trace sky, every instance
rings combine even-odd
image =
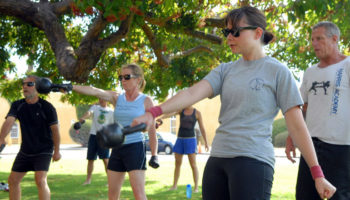
[[[17,75],[20,77],[24,75],[28,67],[26,61],[27,58],[25,57],[20,57],[17,55],[11,55],[10,60],[11,62],[15,63],[17,72]],[[9,79],[10,78],[14,78],[15,77],[15,73],[10,73],[12,74],[8,74]]]

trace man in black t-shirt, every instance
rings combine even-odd
[[[21,199],[21,192],[20,183],[21,181],[28,171],[35,171],[35,180],[38,190],[39,199],[50,199],[50,190],[47,181],[47,173],[50,165],[51,157],[54,162],[60,160],[61,156],[59,149],[60,139],[57,116],[56,110],[52,104],[40,98],[35,88],[35,80],[38,78],[34,76],[29,76],[23,80],[22,84],[24,99],[18,100],[12,103],[11,107],[1,128],[0,137],[0,145],[5,143],[5,138],[9,133],[15,121],[18,119],[20,123],[22,139],[20,150],[17,155],[13,165],[12,170],[8,179],[9,185],[9,193],[10,199]]]

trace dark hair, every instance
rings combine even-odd
[[[143,70],[139,65],[135,64],[125,64],[127,65],[123,65],[121,69],[123,69],[127,68],[131,70],[133,74],[134,75],[141,78],[141,82],[140,83],[139,88],[141,92],[144,90],[146,83],[145,79],[144,78],[144,72]]]
[[[254,7],[249,6],[246,6],[230,11],[225,18],[225,25],[227,26],[228,23],[232,23],[232,27],[238,27],[238,23],[243,19],[248,24],[252,26],[257,26],[263,29],[264,32],[262,37],[261,38],[262,41],[264,45],[268,44],[270,42],[274,39],[274,35],[270,32],[266,31],[266,26],[267,26],[266,22],[266,18],[264,14],[261,11]]]

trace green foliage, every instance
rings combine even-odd
[[[82,104],[80,105],[76,105],[77,120],[78,119],[79,119],[88,111],[91,106],[92,105],[88,105]]]
[[[21,87],[22,81],[19,79],[15,80],[8,80],[6,84],[5,85],[4,81],[0,81],[0,91],[2,91],[1,96],[6,96],[8,101],[12,102],[18,99],[22,96],[21,89],[22,89]]]
[[[286,131],[278,133],[275,137],[274,144],[273,142],[274,146],[275,147],[285,147],[285,144],[287,143],[285,143],[288,136],[288,131]]]
[[[312,26],[321,21],[332,21],[339,26],[341,33],[341,45],[340,47],[344,53],[348,53],[350,44],[349,23],[346,22],[350,20],[350,0],[328,0],[288,1],[279,0],[269,1],[261,1],[255,0],[251,2],[255,6],[262,8],[265,12],[269,27],[267,29],[273,31],[277,39],[276,42],[271,45],[268,51],[275,57],[287,64],[289,68],[299,70],[304,70],[312,64],[314,64],[318,62],[311,46],[310,40],[311,30]]]
[[[147,83],[145,92],[155,96],[160,100],[164,100],[170,90],[177,91],[192,85],[203,78],[206,74],[220,63],[236,60],[240,55],[233,55],[226,44],[225,37],[222,44],[216,44],[199,37],[190,36],[186,31],[199,31],[203,33],[221,36],[220,31],[222,27],[205,26],[203,23],[206,18],[223,18],[227,11],[245,4],[255,6],[265,13],[268,25],[267,30],[273,32],[276,37],[276,41],[266,47],[267,54],[277,58],[290,68],[297,71],[304,70],[312,64],[317,62],[310,43],[311,27],[318,22],[326,20],[336,23],[341,31],[341,51],[349,55],[350,37],[349,31],[350,27],[350,0],[311,0],[307,1],[277,0],[262,0],[238,1],[235,5],[228,0],[213,0],[209,1],[195,0],[90,0],[86,1],[74,0],[75,4],[71,4],[72,12],[68,12],[58,18],[59,22],[63,25],[68,41],[75,51],[80,47],[82,39],[92,25],[100,12],[109,23],[98,37],[99,40],[108,37],[119,29],[122,22],[129,14],[135,14],[128,35],[119,42],[114,44],[103,53],[95,67],[90,72],[89,77],[85,84],[108,90],[117,90],[119,83],[117,79],[118,72],[122,65],[128,63],[137,63],[143,67]],[[7,74],[15,72],[17,66],[9,61],[12,52],[21,56],[28,56],[27,62],[39,76],[49,77],[54,83],[61,83],[65,81],[56,66],[56,56],[53,52],[44,32],[23,21],[13,17],[0,15],[0,91],[2,96],[10,100],[18,98],[20,95],[16,81],[21,77],[16,77],[14,81],[6,79]],[[157,61],[154,49],[141,26],[146,23],[154,34],[156,44],[161,50],[162,55],[169,59],[170,63],[168,67],[161,66]],[[95,99],[74,93],[63,96],[62,101],[67,101],[75,105],[93,103]],[[197,46],[204,46],[210,48],[211,52],[202,52],[174,58],[174,56]],[[154,20],[151,24],[150,19]]]
[[[14,41],[16,37],[13,37],[13,35],[12,31],[7,31],[13,29],[12,23],[11,22],[12,18],[8,17],[0,17],[0,39],[1,37],[0,44],[0,84],[6,84],[8,80],[6,75],[10,73],[14,73],[16,71],[15,64],[10,61],[11,52],[7,46],[9,45],[9,41]]]
[[[222,6],[229,2],[228,0],[201,1],[183,0],[179,1],[173,0],[150,0],[146,1],[118,0],[113,1],[103,0],[80,1],[76,0],[71,6],[73,12],[58,18],[64,27],[67,39],[74,49],[78,48],[84,35],[88,31],[100,11],[106,19],[112,21],[99,36],[100,39],[107,37],[118,29],[123,19],[131,13],[135,14],[128,36],[114,45],[104,53],[94,69],[90,72],[90,76],[85,84],[109,90],[117,90],[119,84],[117,80],[118,72],[122,65],[128,63],[137,63],[144,68],[147,83],[145,92],[154,95],[159,99],[166,99],[169,89],[178,90],[187,87],[201,79],[214,67],[219,63],[219,55],[224,55],[221,45],[214,45],[207,41],[194,38],[183,33],[184,30],[197,30],[215,34],[215,27],[198,28],[200,20],[204,17],[212,17],[216,15],[211,10],[218,6]],[[38,76],[49,77],[53,82],[58,83],[64,82],[64,78],[60,74],[56,66],[56,58],[43,32],[15,18],[1,16],[4,25],[1,34],[7,34],[12,37],[5,37],[1,42],[10,49],[14,49],[16,54],[28,56],[28,64],[32,66]],[[158,64],[149,40],[139,26],[145,22],[144,17],[155,19],[169,19],[165,25],[148,24],[153,32],[164,56],[169,57],[200,45],[206,46],[212,49],[212,53],[198,53],[172,60],[169,67],[165,69]],[[74,93],[65,96],[61,99],[76,105],[93,102],[95,98],[85,97]],[[0,75],[12,72],[5,65],[0,67]],[[4,91],[2,95],[10,100],[18,97]],[[2,60],[5,61],[9,58],[4,51]],[[9,81],[4,81],[4,88],[8,88]],[[78,23],[72,20],[78,19]]]
[[[278,119],[273,122],[272,139],[272,143],[275,144],[276,136],[281,133],[287,131],[286,123],[284,118],[279,118],[281,119]]]

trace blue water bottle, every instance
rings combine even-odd
[[[192,191],[191,184],[188,184],[186,188],[186,193],[187,199],[191,199],[192,195]]]

